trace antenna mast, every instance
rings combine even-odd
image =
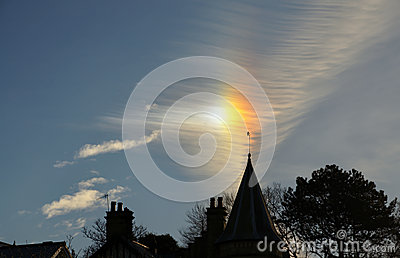
[[[107,193],[105,194],[98,199],[102,199],[105,198],[107,203],[107,211],[110,211],[109,206],[109,194]]]
[[[109,198],[107,197],[109,197],[108,193],[106,194],[105,195],[107,203],[107,211],[110,211],[109,206]]]
[[[248,143],[249,155],[250,153],[250,148],[251,136],[249,131],[247,133],[248,139]]]

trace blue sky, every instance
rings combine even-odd
[[[392,198],[399,195],[398,188],[400,181],[398,174],[400,145],[398,134],[400,127],[399,99],[400,93],[400,23],[399,4],[395,1],[302,1],[287,1],[264,3],[253,1],[206,2],[196,1],[144,2],[124,1],[116,3],[101,1],[1,1],[0,6],[0,109],[1,119],[0,192],[2,199],[0,217],[0,241],[23,243],[65,239],[65,233],[77,234],[83,224],[89,225],[97,218],[104,216],[105,203],[95,197],[108,191],[134,211],[137,222],[158,233],[169,233],[179,239],[177,230],[185,225],[185,213],[193,204],[168,201],[148,191],[134,177],[122,151],[115,151],[74,159],[85,144],[94,145],[121,141],[121,121],[125,105],[137,82],[158,66],[178,58],[197,55],[206,55],[224,58],[243,66],[261,83],[271,102],[277,122],[278,145],[271,165],[262,183],[281,182],[285,185],[293,185],[297,175],[309,176],[311,171],[327,164],[335,163],[347,169],[355,168],[362,171]],[[87,244],[79,233],[75,245],[80,248]],[[192,83],[188,89],[197,88]],[[242,169],[239,161],[238,172]]]

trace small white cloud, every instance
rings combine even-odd
[[[56,163],[52,165],[54,166],[52,167],[58,168],[62,168],[68,165],[72,165],[76,162],[72,161],[56,161]]]
[[[146,105],[145,108],[146,111],[154,110],[158,108],[158,105],[154,103],[155,104],[150,105]]]
[[[62,195],[58,201],[54,201],[48,204],[45,204],[42,208],[42,213],[47,216],[48,219],[58,215],[62,215],[76,210],[82,210],[95,207],[99,204],[98,198],[101,194],[98,190],[83,189],[78,192],[71,195]]]
[[[31,211],[25,210],[20,210],[17,212],[20,216],[21,215],[31,214]]]
[[[78,185],[80,189],[84,189],[92,187],[96,184],[104,184],[108,182],[108,180],[102,177],[96,177],[83,181],[79,182]]]
[[[62,215],[75,211],[90,210],[100,206],[104,205],[104,201],[102,197],[104,194],[98,190],[92,189],[87,189],[97,184],[103,184],[109,181],[103,177],[98,177],[83,181],[78,183],[79,191],[72,194],[63,195],[59,199],[47,204],[43,205],[41,209],[43,214],[45,215],[47,219],[51,218],[55,216]],[[129,191],[129,188],[121,186],[116,186],[116,187],[107,191],[111,199],[117,200],[121,197],[118,195],[124,192]]]
[[[90,173],[97,175],[101,174],[100,173],[99,171],[94,170],[90,170]]]
[[[130,190],[128,187],[118,186],[117,187],[110,190],[108,192],[110,199],[118,201],[119,199],[120,201],[120,197],[119,194],[126,192]]]
[[[129,149],[143,145],[149,143],[157,138],[160,132],[159,130],[154,130],[150,136],[146,136],[144,140],[137,140],[139,141],[131,140],[124,140],[126,141],[114,140],[106,141],[100,144],[86,144],[80,148],[79,152],[75,155],[75,159],[85,158],[95,156],[100,154],[109,153],[120,151],[124,149]]]
[[[55,224],[54,227],[64,226],[68,229],[66,230],[71,230],[80,229],[85,226],[86,222],[86,219],[82,217],[80,218],[79,218],[74,221],[68,220],[64,220],[60,222]]]
[[[67,228],[70,227],[72,227],[72,223],[68,220],[64,220],[60,222],[55,224],[54,227],[67,226]]]
[[[81,228],[85,226],[86,220],[85,218],[81,217],[82,218],[78,218],[75,222],[76,226],[78,227],[76,228]]]

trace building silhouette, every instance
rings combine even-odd
[[[150,252],[148,247],[133,240],[134,239],[132,230],[133,226],[132,222],[134,218],[133,216],[133,212],[126,207],[123,210],[123,205],[120,201],[116,210],[116,203],[114,200],[111,204],[111,210],[106,212],[106,243],[90,257],[106,258],[110,257],[139,258],[150,258],[154,257]]]
[[[210,206],[207,210],[207,229],[201,236],[196,238],[194,243],[189,244],[188,251],[188,257],[193,258],[221,258],[236,257],[240,258],[261,257],[269,257],[273,258],[284,257],[289,257],[288,252],[279,251],[277,245],[281,241],[273,224],[253,168],[251,160],[251,154],[249,153],[246,167],[227,223],[226,218],[227,214],[226,209],[223,205],[222,197],[218,197],[218,204],[215,206],[215,198],[210,198]],[[257,245],[266,239],[268,243],[262,243],[271,247],[264,251],[260,251]]]
[[[34,257],[43,258],[47,257],[62,258],[70,258],[72,257],[67,247],[65,242],[55,242],[50,241],[46,242],[34,244],[15,245],[15,243],[12,245],[2,242],[0,242],[0,257],[11,257],[15,258],[20,257]]]

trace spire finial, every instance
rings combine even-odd
[[[251,140],[251,136],[249,131],[247,132],[248,140],[248,146],[249,152],[248,156],[250,159],[251,155],[250,146]]]

